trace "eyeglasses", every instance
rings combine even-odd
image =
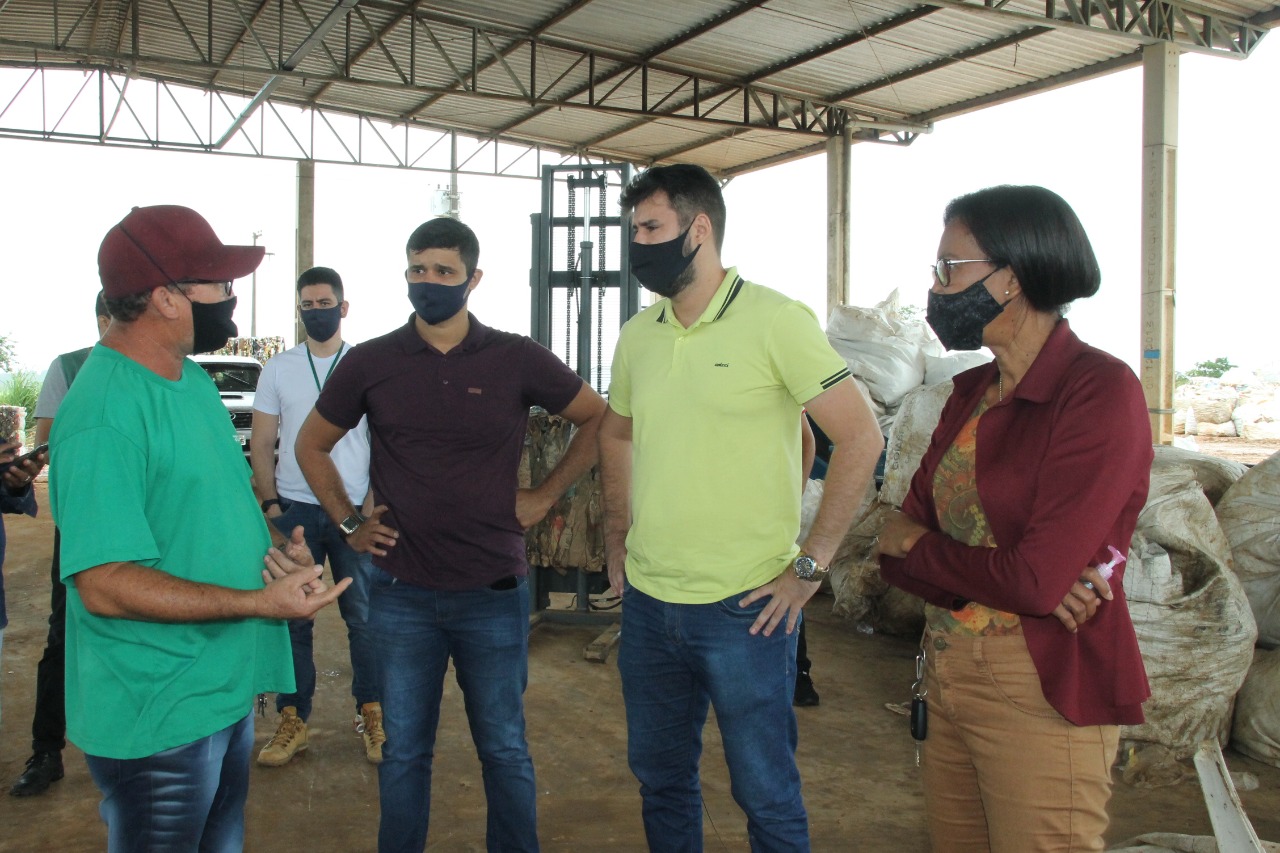
[[[198,285],[213,285],[219,287],[224,298],[229,298],[233,292],[233,282],[227,281],[194,281],[188,280],[186,281],[175,282],[172,286],[178,287],[185,297],[187,287]]]
[[[939,259],[931,268],[934,275],[941,286],[945,288],[950,285],[950,270],[952,266],[970,263],[991,263],[995,265],[996,261],[989,259]]]

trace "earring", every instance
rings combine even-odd
[[[1010,292],[1009,290],[1006,290],[1004,293],[1005,296],[1008,296]]]

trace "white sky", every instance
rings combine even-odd
[[[1099,254],[1104,284],[1098,296],[1076,305],[1069,317],[1080,336],[1137,366],[1139,350],[1141,131],[1141,69],[1137,68],[939,123],[908,148],[857,143],[853,148],[853,303],[871,305],[899,287],[903,303],[923,304],[947,200],[966,192],[997,183],[1039,183],[1061,193],[1080,214]],[[258,273],[258,333],[292,336],[294,253],[295,165],[291,162],[0,139],[0,261],[5,293],[0,332],[12,337],[21,365],[42,373],[54,356],[92,341],[97,250],[103,234],[135,205],[182,203],[202,212],[225,242],[248,244],[257,230],[270,253]],[[1272,345],[1277,310],[1280,173],[1274,166],[1280,131],[1280,35],[1270,35],[1246,62],[1193,55],[1182,56],[1178,169],[1177,370],[1220,355],[1249,368],[1280,372],[1280,355]],[[401,324],[411,311],[405,295],[403,245],[411,230],[430,216],[430,198],[447,174],[317,164],[316,263],[339,269],[352,306],[343,337],[361,341]],[[820,156],[736,178],[725,190],[729,214],[724,257],[747,277],[802,299],[825,317],[826,158]],[[530,216],[540,205],[538,181],[460,176],[461,216],[480,236],[485,278],[470,307],[488,325],[526,333],[529,327]],[[240,334],[250,332],[249,280],[237,283]]]

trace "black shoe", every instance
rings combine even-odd
[[[806,672],[800,672],[797,676],[793,696],[793,706],[802,707],[819,706],[820,698],[814,686],[810,675]]]
[[[47,791],[51,784],[63,778],[64,770],[60,751],[35,752],[26,762],[26,769],[9,791],[12,796],[23,797],[40,795]]]

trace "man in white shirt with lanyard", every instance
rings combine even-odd
[[[255,397],[250,452],[254,483],[267,519],[285,532],[300,524],[317,565],[327,558],[335,579],[352,577],[353,583],[339,600],[340,613],[348,628],[357,729],[362,733],[368,761],[380,763],[384,735],[380,699],[374,675],[374,645],[366,630],[369,584],[373,569],[370,555],[355,552],[346,542],[342,531],[328,518],[299,469],[294,451],[296,436],[334,368],[351,347],[342,340],[340,326],[349,309],[339,273],[323,266],[304,271],[297,281],[298,312],[309,339],[269,360],[262,371]],[[280,719],[277,731],[257,756],[259,765],[283,766],[308,745],[307,724],[317,681],[312,653],[314,621],[296,620],[289,623],[297,692],[277,695],[276,704]],[[332,455],[353,505],[361,506],[368,498],[370,449],[367,424],[363,421],[335,446]],[[274,450],[279,437],[278,462]]]

